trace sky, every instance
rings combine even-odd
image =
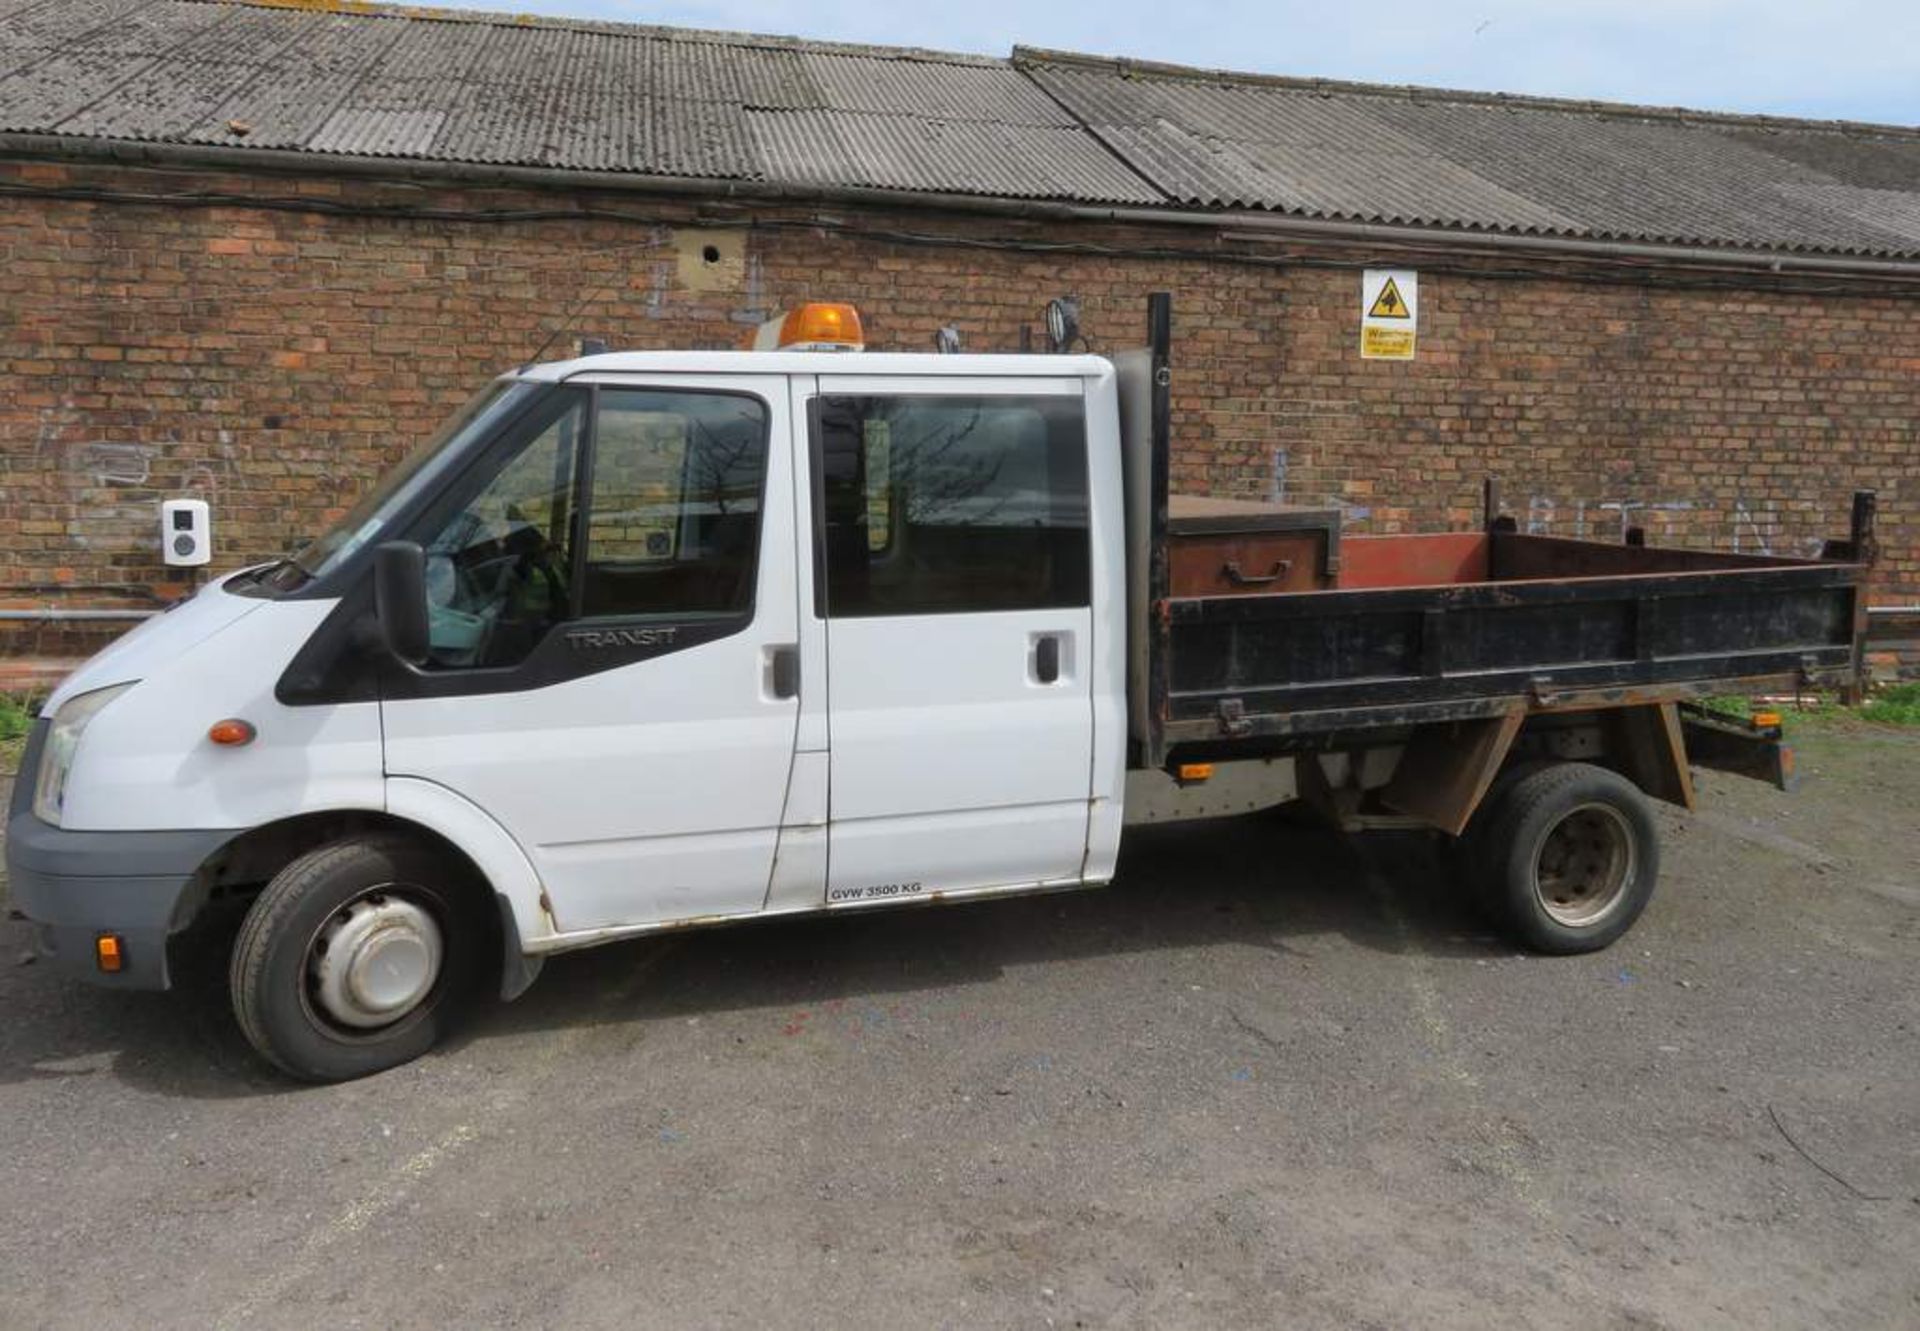
[[[646,0],[467,0],[461,7],[768,33],[1005,56],[1017,44],[1247,71],[1888,123],[1920,127],[1920,4],[1913,0],[1348,0],[1103,0],[1099,3],[969,0],[946,4],[818,0],[802,5],[763,0],[651,3]]]

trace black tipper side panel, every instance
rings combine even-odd
[[[1864,593],[1865,568],[1861,564],[1782,560],[1774,566],[1728,557],[1729,566],[1633,576],[1576,577],[1232,597],[1177,598],[1170,602],[1170,730],[1180,743],[1309,733],[1354,725],[1357,712],[1378,709],[1374,724],[1411,724],[1455,714],[1463,703],[1496,710],[1578,691],[1613,689],[1624,703],[1636,689],[1669,689],[1699,695],[1761,678],[1800,683],[1833,682],[1852,668],[1857,604]]]

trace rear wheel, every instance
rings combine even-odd
[[[1538,768],[1503,786],[1470,848],[1484,903],[1508,933],[1528,946],[1549,953],[1578,953],[1603,949],[1627,931],[1650,900],[1659,872],[1659,839],[1648,801],[1634,785],[1614,772],[1590,764],[1567,762]]]
[[[271,881],[252,905],[233,950],[228,981],[236,1016],[250,1044],[282,1070],[308,1081],[340,1081],[380,1071],[419,1057],[444,1034],[457,1010],[474,995],[491,950],[473,886],[459,866],[406,837],[385,834],[339,842],[299,857]]]
[[[1508,766],[1498,773],[1466,827],[1459,836],[1445,840],[1442,847],[1443,863],[1452,887],[1469,906],[1496,927],[1505,927],[1497,904],[1489,900],[1488,881],[1491,872],[1485,848],[1489,826],[1496,820],[1507,790],[1516,782],[1540,770],[1556,765],[1554,760],[1525,759]]]

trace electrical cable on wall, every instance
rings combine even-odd
[[[166,193],[81,186],[39,186],[0,181],[0,196],[128,205],[203,209],[230,208],[389,220],[488,225],[549,222],[614,221],[653,227],[700,227],[754,230],[824,232],[908,246],[1125,259],[1214,263],[1265,269],[1312,268],[1352,270],[1391,260],[1418,258],[1422,270],[1492,280],[1552,280],[1609,285],[1629,282],[1666,289],[1777,290],[1816,295],[1857,293],[1870,282],[1876,295],[1920,295],[1920,277],[1904,280],[1879,275],[1839,283],[1786,273],[1752,272],[1726,276],[1676,268],[1673,264],[1624,257],[1584,256],[1574,260],[1543,260],[1539,267],[1519,267],[1465,262],[1428,242],[1354,244],[1357,257],[1334,259],[1309,253],[1257,254],[1217,248],[1171,246],[1121,246],[1082,241],[1052,241],[1030,238],[961,236],[852,223],[823,214],[810,218],[684,218],[592,205],[568,208],[452,209],[418,205],[351,203],[319,198],[264,196],[204,191]],[[640,245],[568,253],[563,262]]]

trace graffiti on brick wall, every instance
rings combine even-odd
[[[1737,553],[1817,558],[1830,532],[1809,529],[1798,511],[1791,517],[1770,502],[1739,496],[1731,498],[1568,496],[1538,490],[1506,506],[1527,534],[1623,542],[1631,529],[1640,528],[1650,543],[1730,550]],[[1340,510],[1346,523],[1365,531],[1381,502],[1354,497],[1360,486],[1300,465],[1286,446],[1269,450],[1267,474],[1259,490],[1247,485],[1241,492],[1277,503],[1313,504]],[[1460,523],[1463,509],[1479,515],[1478,494],[1463,502],[1392,507],[1387,530],[1439,529]]]
[[[1565,499],[1537,493],[1529,496],[1520,528],[1529,534],[1564,536],[1580,539],[1624,540],[1629,529],[1639,527],[1651,544],[1714,545],[1740,553],[1812,558],[1820,553],[1825,538],[1817,535],[1792,535],[1774,507],[1737,498],[1724,506],[1683,499]]]
[[[1580,498],[1568,501],[1537,493],[1529,496],[1521,527],[1527,534],[1572,536],[1577,539],[1624,539],[1629,529],[1637,526],[1646,531],[1649,540],[1658,544],[1663,533],[1678,538],[1691,524],[1683,519],[1694,514],[1697,506],[1690,500],[1591,500]]]
[[[60,478],[68,515],[61,523],[61,540],[75,549],[109,554],[137,552],[159,558],[159,502],[165,498],[188,496],[218,502],[225,488],[226,465],[218,459],[181,460],[170,456],[167,445],[123,437],[99,437],[84,414],[70,403],[41,410],[34,454],[42,467],[50,462]],[[219,443],[227,445],[232,437],[222,430]]]
[[[1804,535],[1796,538],[1787,533],[1778,512],[1767,506],[1752,507],[1743,499],[1735,499],[1731,509],[1731,547],[1735,552],[1804,557],[1819,557],[1828,538],[1820,534]]]
[[[153,460],[159,451],[157,446],[96,440],[82,443],[73,448],[69,475],[95,487],[118,486],[147,486],[150,481]]]

